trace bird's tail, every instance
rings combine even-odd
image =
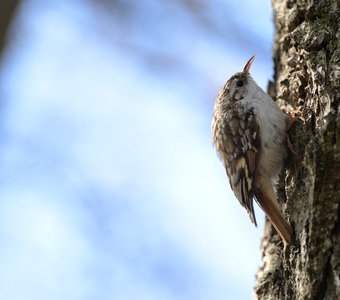
[[[267,216],[271,223],[273,225],[277,232],[287,245],[291,244],[293,231],[291,227],[285,219],[282,214],[278,204],[277,205],[276,197],[274,191],[272,191],[271,195],[267,195],[261,191],[258,191],[255,195],[258,203]]]

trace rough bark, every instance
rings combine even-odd
[[[289,132],[298,156],[290,162],[289,168],[282,176],[282,181],[279,192],[285,214],[294,228],[295,234],[294,243],[285,248],[267,221],[265,228],[265,235],[262,242],[263,264],[258,272],[255,293],[258,299],[340,299],[340,109],[340,33],[339,29],[340,11],[338,0],[325,0],[321,1],[311,0],[273,0],[276,33],[274,44],[275,80],[274,87],[276,100],[284,108],[288,110],[298,109],[304,121],[298,120]]]

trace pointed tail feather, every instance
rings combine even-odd
[[[279,207],[276,204],[276,200],[274,197],[274,204],[272,199],[265,195],[261,192],[257,192],[255,196],[257,200],[258,203],[267,216],[279,235],[285,242],[285,243],[289,245],[291,243],[293,231],[291,227],[285,219],[282,214]]]

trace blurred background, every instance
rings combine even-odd
[[[251,70],[253,76],[264,90],[273,73],[271,49],[273,37],[272,11],[269,1],[175,0],[171,1],[101,0],[14,0],[2,0],[0,6],[1,45],[0,84],[1,113],[0,130],[0,298],[14,300],[94,299],[187,300],[251,299],[256,272],[261,263],[260,242],[263,229],[263,215],[257,210],[259,228],[255,228],[231,191],[224,170],[212,146],[210,128],[214,100],[220,88],[233,73],[241,70],[248,59],[255,53],[257,58]]]

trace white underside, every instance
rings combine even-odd
[[[275,102],[261,89],[258,88],[254,89],[250,89],[249,94],[240,101],[244,102],[247,110],[253,107],[260,127],[261,147],[261,153],[259,162],[257,167],[262,175],[267,176],[276,182],[281,171],[286,154],[286,127],[287,115],[283,113]]]

